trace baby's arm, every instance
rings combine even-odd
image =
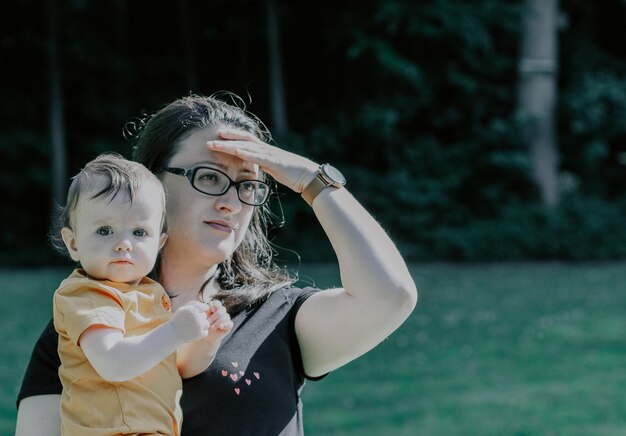
[[[120,330],[100,325],[92,326],[83,332],[80,338],[80,344],[88,360],[100,376],[107,381],[116,382],[124,382],[140,375],[152,368],[186,342],[196,341],[207,336],[210,323],[207,317],[208,306],[201,303],[193,303],[180,308],[169,321],[143,335],[128,337],[124,337]]]
[[[192,377],[204,371],[212,362],[224,336],[231,331],[233,324],[228,313],[219,301],[210,301],[207,313],[209,317],[210,326],[208,335],[204,339],[191,343],[184,344],[178,349],[177,358],[177,362],[179,373],[183,379]]]

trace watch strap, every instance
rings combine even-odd
[[[312,207],[313,200],[326,188],[333,185],[328,184],[325,180],[324,181],[319,173],[304,189],[301,194],[302,198]]]

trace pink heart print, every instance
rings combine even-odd
[[[245,381],[245,382],[249,387],[251,384],[251,380],[246,378]]]
[[[258,379],[256,380],[260,379],[260,376],[259,372],[253,372],[253,375]]]
[[[234,388],[235,393],[238,395],[240,394],[240,388]]]
[[[228,375],[228,371],[226,370],[222,370],[221,373],[223,377],[224,375],[224,377]]]
[[[236,368],[238,367],[238,362],[231,362],[232,366]]]
[[[233,381],[237,381],[238,379],[238,375],[236,373],[232,373],[231,375],[230,373],[230,377]]]

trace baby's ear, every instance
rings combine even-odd
[[[163,247],[166,241],[167,241],[168,235],[167,233],[162,233],[160,237],[159,248],[160,251],[162,247]]]
[[[73,261],[79,262],[80,261],[77,250],[76,243],[76,239],[73,230],[68,227],[63,227],[61,230],[61,236],[69,253]]]

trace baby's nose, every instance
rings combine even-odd
[[[125,238],[121,240],[116,244],[116,251],[132,251],[132,246],[129,240]]]

